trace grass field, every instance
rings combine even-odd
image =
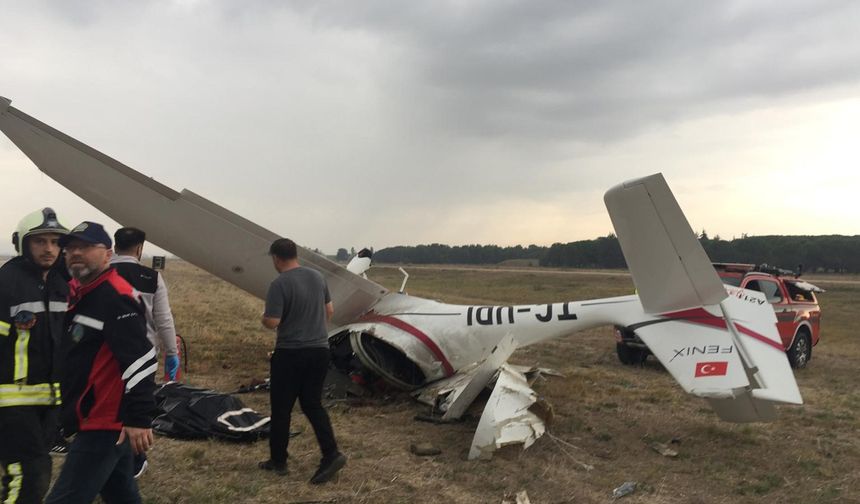
[[[474,404],[471,418],[456,425],[433,425],[412,420],[427,409],[403,396],[380,397],[353,404],[337,401],[329,410],[342,449],[350,461],[338,480],[318,488],[307,483],[318,462],[317,445],[305,417],[296,414],[294,426],[304,431],[291,444],[290,475],[283,478],[256,470],[256,462],[268,458],[266,441],[247,445],[216,442],[187,442],[158,437],[150,455],[151,467],[139,482],[146,503],[266,502],[279,503],[335,502],[340,503],[499,503],[526,489],[532,503],[610,502],[612,489],[627,481],[637,481],[637,491],[622,500],[629,503],[860,502],[860,393],[856,386],[860,348],[855,330],[860,324],[860,285],[822,282],[828,292],[819,297],[824,311],[822,339],[808,368],[796,373],[806,404],[801,407],[780,407],[780,420],[771,424],[733,425],[719,421],[702,400],[685,395],[667,373],[650,359],[644,367],[624,367],[616,360],[611,328],[602,328],[518,350],[512,361],[554,368],[566,375],[536,382],[534,389],[555,407],[548,433],[525,452],[518,445],[500,450],[490,462],[468,461],[466,457],[483,403]],[[268,373],[266,355],[273,343],[273,335],[259,327],[262,302],[184,262],[172,261],[165,272],[178,329],[190,343],[188,383],[228,391]],[[577,300],[627,294],[633,289],[629,277],[616,274],[577,274],[568,272],[425,269],[410,269],[409,293],[454,303],[497,304]],[[399,288],[400,274],[394,268],[374,267],[369,276],[390,288]],[[443,450],[441,455],[423,458],[410,454],[410,444],[429,441]],[[248,405],[268,414],[268,399],[265,392],[240,396]],[[648,446],[655,442],[667,443],[680,454],[674,458],[664,457]]]

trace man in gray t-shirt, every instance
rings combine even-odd
[[[294,268],[285,270],[272,282],[267,293],[264,317],[278,321],[275,349],[311,348],[316,347],[329,348],[325,323],[328,316],[328,311],[332,311],[330,295],[325,280],[319,272],[299,265]]]
[[[346,464],[346,458],[338,449],[329,417],[321,402],[323,385],[330,360],[326,324],[333,314],[333,306],[324,277],[317,271],[299,266],[296,244],[289,239],[281,238],[273,242],[269,251],[275,268],[279,275],[269,286],[262,323],[267,329],[277,329],[276,342],[270,365],[270,394],[271,408],[270,459],[259,463],[259,468],[283,475],[287,474],[288,443],[292,409],[297,398],[314,431],[322,454],[320,466],[309,482],[316,484],[327,482]]]

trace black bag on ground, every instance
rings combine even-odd
[[[153,428],[158,434],[183,439],[199,439],[214,438],[234,441],[251,442],[268,436],[270,419],[245,406],[240,400],[232,396],[211,390],[192,387],[175,382],[163,384],[155,393],[156,402],[162,413],[153,420]]]

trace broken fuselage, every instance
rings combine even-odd
[[[350,349],[363,366],[399,388],[411,391],[434,381],[450,377],[460,370],[485,358],[505,336],[512,336],[518,348],[549,339],[604,325],[646,319],[636,295],[588,301],[542,304],[497,306],[448,304],[398,293],[389,293],[357,321],[330,331],[330,340],[335,356],[335,364],[349,373]]]

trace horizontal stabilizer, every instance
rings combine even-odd
[[[146,231],[148,240],[205,270],[263,299],[269,284],[276,274],[267,253],[269,245],[278,235],[187,190],[178,192],[136,171],[10,106],[8,100],[0,100],[0,129],[46,174],[122,225],[138,227]],[[334,324],[347,323],[365,312],[387,292],[384,287],[350,272],[341,266],[316,253],[300,247],[299,257],[304,265],[320,271],[326,278],[335,308]]]
[[[662,175],[657,174],[619,184],[608,191],[603,197],[643,307],[647,313],[661,313],[718,304],[726,295],[718,276]]]
[[[749,386],[749,382],[737,348],[718,309],[697,308],[688,310],[666,313],[654,321],[630,326],[686,392],[702,397],[714,396],[723,397],[732,395],[732,391]]]
[[[775,313],[763,293],[726,285],[726,290],[729,295],[720,305],[726,319],[732,321],[733,336],[742,350],[742,355],[747,363],[755,386],[751,392],[753,399],[791,404],[802,404],[803,401],[776,325],[777,321]]]
[[[762,293],[726,286],[728,298],[717,306],[703,307],[660,314],[656,319],[630,326],[664,366],[687,392],[706,400],[722,420],[735,422],[773,421],[776,417],[775,403],[802,404],[802,399],[777,331],[775,314]]]

